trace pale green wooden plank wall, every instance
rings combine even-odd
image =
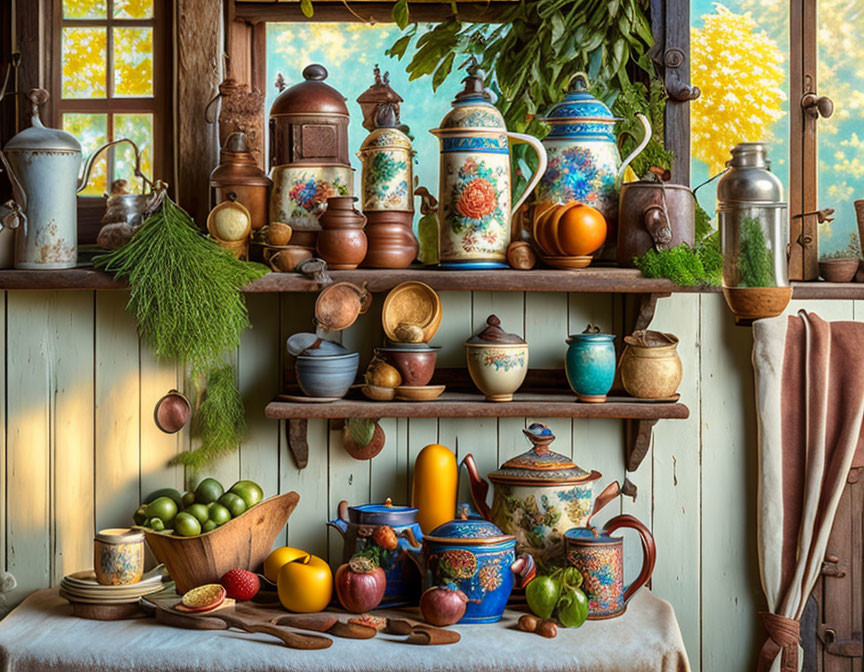
[[[156,361],[146,344],[139,343],[134,321],[125,311],[124,292],[7,292],[0,305],[4,384],[0,389],[0,467],[0,564],[17,576],[19,587],[9,600],[13,605],[31,590],[56,584],[65,573],[90,566],[93,529],[126,523],[141,495],[159,486],[183,486],[183,469],[166,465],[171,456],[189,446],[188,432],[166,437],[153,426],[153,403],[172,387],[183,388],[183,375],[172,363]],[[692,411],[690,420],[659,422],[650,455],[636,474],[624,472],[623,423],[615,421],[546,419],[558,437],[556,449],[605,474],[601,484],[629,477],[639,488],[638,499],[607,507],[603,519],[626,510],[652,526],[659,550],[652,589],[674,605],[693,667],[712,672],[748,668],[761,641],[755,612],[762,604],[755,549],[756,452],[750,329],[737,328],[719,295],[678,295],[660,301],[653,327],[678,334],[685,374],[680,393]],[[422,446],[435,441],[475,456],[484,471],[527,447],[520,431],[528,422],[542,419],[388,419],[381,422],[388,437],[385,449],[372,462],[356,462],[343,451],[339,432],[323,421],[309,422],[310,466],[297,470],[284,440],[284,425],[263,419],[263,407],[278,389],[284,339],[292,332],[311,328],[311,295],[250,295],[248,303],[253,325],[236,354],[239,380],[248,411],[249,435],[239,452],[222,460],[210,473],[228,483],[240,477],[258,480],[268,492],[297,490],[301,503],[277,542],[303,547],[339,563],[342,541],[323,527],[341,498],[356,504],[389,496],[400,502],[408,499],[413,461]],[[607,329],[620,328],[621,298],[610,295],[443,292],[444,319],[435,343],[442,346],[441,366],[464,366],[463,341],[495,311],[506,329],[525,334],[531,344],[531,366],[546,368],[562,365],[567,333],[582,330],[588,321]],[[378,296],[371,310],[341,336],[346,344],[364,351],[364,363],[380,334]],[[864,308],[851,302],[797,302],[790,310],[804,307],[830,319],[864,319]],[[633,573],[641,555],[636,540],[628,537],[627,572]]]

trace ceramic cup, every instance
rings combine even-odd
[[[94,541],[94,569],[97,581],[103,585],[124,585],[137,583],[143,574],[144,564],[144,533],[139,531],[126,528],[111,528],[98,531]]]

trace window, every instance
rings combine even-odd
[[[55,68],[53,87],[57,124],[80,140],[85,158],[106,142],[125,137],[134,141],[141,151],[141,171],[148,177],[166,177],[170,160],[168,143],[170,119],[168,72],[169,16],[170,1],[166,0],[55,0],[55,57],[61,66]],[[79,242],[93,241],[105,206],[102,196],[115,180],[127,179],[127,190],[138,193],[144,186],[134,175],[135,155],[131,146],[125,143],[108,149],[94,164],[88,185],[79,195]]]
[[[795,1],[727,0],[721,5],[709,0],[690,0],[692,31],[691,36],[692,82],[703,90],[702,96],[692,103],[693,184],[697,184],[721,171],[730,146],[745,140],[769,140],[772,169],[785,185],[790,217],[790,278],[816,280],[818,256],[830,255],[845,256],[861,253],[854,201],[864,198],[864,162],[860,159],[864,143],[864,73],[860,66],[864,51],[858,32],[862,16],[861,4],[844,0],[799,0]],[[802,110],[802,98],[809,93],[830,98],[836,105],[833,115],[826,118],[813,107],[808,111]],[[800,215],[826,208],[834,209],[834,221],[819,223],[815,215],[800,219]],[[713,186],[699,191],[701,205],[713,211]],[[818,110],[828,111],[832,104],[823,101]]]

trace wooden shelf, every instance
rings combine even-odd
[[[397,270],[373,269],[361,269],[349,271],[330,271],[333,281],[348,281],[360,284],[366,283],[369,290],[375,292],[386,291],[405,281],[412,280],[424,282],[437,290],[464,291],[521,291],[660,294],[683,291],[694,292],[700,289],[678,287],[669,281],[644,278],[637,269],[589,268],[576,271],[538,270],[527,271],[501,270],[468,271],[436,270],[417,267]],[[45,271],[23,270],[0,270],[0,289],[23,290],[124,289],[127,283],[117,281],[103,272],[85,268]],[[315,281],[296,273],[271,273],[247,286],[244,291],[260,293],[281,293],[313,292],[321,289]]]
[[[545,270],[520,271],[510,270],[462,271],[438,270],[417,267],[397,270],[369,269],[329,272],[334,281],[348,281],[360,284],[366,283],[371,292],[386,291],[407,280],[421,281],[440,291],[499,291],[650,294],[691,293],[719,293],[718,287],[680,287],[667,280],[644,278],[636,269],[606,268],[588,268],[575,271]],[[65,270],[44,271],[28,270],[0,270],[0,290],[111,290],[126,289],[126,283],[118,281],[108,274],[87,267]],[[816,281],[793,283],[793,299],[833,299],[864,300],[864,283],[832,283]],[[294,273],[271,273],[247,286],[244,291],[251,293],[291,293],[314,292],[320,289],[315,281]]]
[[[478,393],[446,392],[433,402],[409,402],[403,401],[381,402],[366,400],[344,399],[329,403],[309,403],[275,400],[265,407],[265,416],[272,419],[321,419],[403,417],[423,418],[517,417],[606,418],[640,420],[685,419],[689,417],[689,409],[682,403],[642,401],[627,397],[609,397],[605,403],[597,404],[578,402],[573,394],[517,393],[512,402],[488,402]]]

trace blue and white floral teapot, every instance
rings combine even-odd
[[[439,206],[439,257],[441,265],[462,268],[490,268],[507,267],[505,260],[511,237],[511,216],[532,192],[546,170],[546,153],[541,142],[531,136],[508,131],[502,115],[492,103],[492,96],[485,86],[482,72],[475,64],[469,67],[464,90],[457,94],[450,110],[438,128],[429,131],[440,139]],[[520,197],[512,204],[510,141],[530,144],[539,157],[539,164]]]
[[[548,155],[548,166],[537,188],[537,202],[567,203],[574,200],[594,207],[604,215],[611,233],[617,231],[617,218],[619,194],[626,168],[648,143],[652,133],[650,124],[644,115],[636,114],[646,132],[642,141],[622,162],[613,131],[618,118],[614,117],[608,107],[588,92],[589,82],[586,73],[578,72],[572,76],[565,99],[551,108],[543,119],[553,127],[542,142]]]

